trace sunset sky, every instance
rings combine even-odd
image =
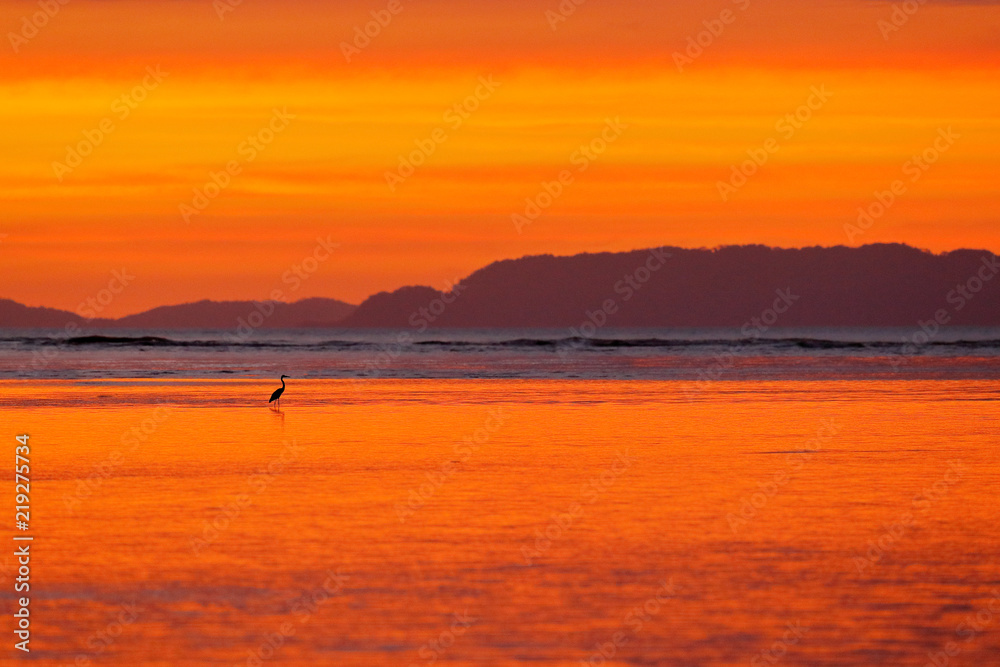
[[[198,299],[266,299],[292,267],[313,254],[319,237],[340,245],[288,299],[329,296],[357,303],[376,291],[423,283],[439,288],[494,260],[541,253],[569,254],[667,245],[698,246],[751,243],[791,246],[903,242],[937,251],[973,246],[1000,252],[1000,38],[1000,5],[988,2],[926,2],[910,15],[876,0],[586,1],[566,17],[558,0],[350,0],[246,0],[232,7],[223,0],[49,0],[56,13],[46,17],[35,1],[0,1],[0,126],[0,297],[70,310],[108,284],[114,270],[126,269],[136,278],[101,315],[116,316]],[[896,200],[860,235],[844,229],[898,180]],[[565,182],[532,223],[519,229],[512,218],[562,175]],[[767,158],[744,183],[722,194],[720,187],[751,154]],[[418,143],[434,150],[400,183],[399,159],[418,151]],[[226,185],[198,213],[191,213],[213,175]],[[385,23],[372,38],[354,41],[374,13]],[[936,160],[924,169],[912,160],[926,151]],[[703,45],[678,58],[700,34]],[[25,27],[35,13],[42,28]]]

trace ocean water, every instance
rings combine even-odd
[[[734,329],[602,329],[587,337],[574,330],[447,330],[419,332],[415,330],[256,330],[243,337],[235,331],[139,331],[117,330],[72,336],[61,330],[0,330],[0,378],[66,379],[152,377],[194,378],[277,377],[282,374],[311,379],[448,378],[563,378],[709,381],[753,379],[910,378],[1000,377],[1000,328],[951,328],[927,333],[920,329],[777,329],[749,338]]]
[[[206,344],[205,332],[129,341],[40,342],[19,332],[0,343],[0,434],[13,458],[16,434],[31,435],[31,663],[39,665],[683,665],[1000,665],[1000,523],[998,515],[1000,416],[996,331],[950,332],[913,353],[887,337],[907,332],[793,332],[775,341],[746,341],[674,332],[606,337],[612,343],[547,342],[546,336],[473,333],[389,353],[394,333],[271,333],[255,347]],[[14,558],[9,548],[0,558],[0,600],[8,625],[16,603]],[[292,375],[278,411],[265,404],[281,372]],[[55,349],[43,368],[31,368],[31,352]],[[0,660],[21,657],[8,630]],[[364,368],[381,349],[392,363]]]

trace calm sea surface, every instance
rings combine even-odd
[[[857,346],[809,331],[775,343],[725,341],[699,345],[539,343],[537,334],[501,347],[455,339],[431,353],[408,347],[369,374],[355,373],[384,340],[352,352],[292,336],[283,342],[314,348],[215,349],[158,342],[3,342],[0,349],[0,434],[12,465],[3,474],[12,537],[14,436],[31,435],[31,662],[38,665],[859,665],[1000,665],[1000,461],[1000,391],[995,330],[906,354],[882,333]],[[11,545],[0,554],[0,599],[5,619],[0,661],[13,665],[16,559]],[[278,413],[265,405],[281,371],[292,376]],[[569,345],[570,369],[557,372],[558,345]],[[31,368],[32,352],[55,349],[44,366]]]

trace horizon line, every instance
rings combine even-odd
[[[942,257],[958,252],[988,252],[996,256],[996,252],[990,249],[962,247],[936,252],[930,249],[917,247],[906,242],[874,242],[853,246],[841,244],[825,246],[817,244],[797,246],[773,246],[759,243],[731,244],[712,246],[689,247],[669,245],[649,246],[620,251],[586,251],[568,254],[540,253],[497,259],[470,272],[466,278],[495,264],[547,257],[557,259],[568,259],[576,257],[603,255],[623,255],[647,251],[656,248],[667,248],[689,252],[716,252],[729,249],[763,248],[778,251],[825,250],[847,249],[854,250],[877,247],[897,246],[936,257]],[[291,305],[313,300],[323,300],[334,301],[356,309],[371,298],[380,294],[392,294],[405,288],[428,288],[441,293],[445,293],[429,285],[406,283],[389,290],[382,290],[368,295],[357,304],[334,296],[313,296],[291,301],[268,299],[218,299],[207,297],[176,303],[161,304],[116,317],[87,318],[76,312],[53,306],[28,304],[9,297],[0,296],[0,301],[7,301],[27,308],[52,310],[69,313],[86,321],[112,322],[151,312],[158,309],[179,307],[202,303],[223,304],[268,303]],[[454,284],[461,284],[463,278]]]

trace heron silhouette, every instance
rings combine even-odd
[[[280,405],[280,398],[285,390],[285,378],[290,376],[281,375],[280,379],[282,383],[281,387],[273,392],[269,400],[269,404],[274,402],[276,407]]]

